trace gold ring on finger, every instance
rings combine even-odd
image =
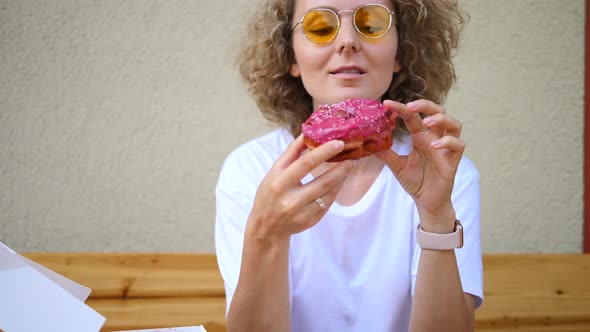
[[[327,207],[327,205],[321,197],[320,197],[316,199],[315,198],[315,202],[319,205],[322,210],[325,210]]]

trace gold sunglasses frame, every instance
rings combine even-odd
[[[354,10],[342,10],[337,12],[332,9],[319,7],[308,10],[298,22],[292,27],[292,32],[299,25],[301,24],[302,28],[301,30],[304,35],[306,39],[315,44],[323,45],[330,43],[335,39],[338,34],[341,25],[340,16],[343,13],[348,13],[352,14],[353,18],[352,23],[356,31],[360,36],[371,39],[375,39],[380,38],[386,34],[390,30],[392,23],[395,19],[395,12],[386,7],[385,5],[381,4],[370,3],[358,7]],[[331,12],[335,15],[337,20],[336,33],[328,40],[324,42],[316,42],[312,40],[306,35],[302,24],[305,19],[306,15],[317,10],[323,10]],[[354,18],[358,10],[369,6],[378,6],[384,8],[388,12],[390,16],[389,25],[381,35],[377,36],[368,36],[361,32],[358,27]]]

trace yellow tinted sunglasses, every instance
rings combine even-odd
[[[353,24],[357,32],[361,35],[367,38],[378,38],[384,35],[391,27],[394,15],[394,12],[389,10],[386,6],[379,4],[367,4],[357,8],[356,10],[342,10],[338,12],[328,8],[318,8],[312,9],[305,13],[303,17],[293,26],[293,30],[301,23],[303,33],[307,39],[316,44],[325,44],[331,42],[336,36],[339,30],[340,24],[339,16],[343,13],[351,13],[353,16]]]

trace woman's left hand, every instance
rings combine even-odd
[[[432,232],[445,233],[452,232],[454,227],[455,213],[451,200],[451,195],[454,183],[455,175],[466,144],[460,139],[462,124],[457,120],[447,115],[443,107],[427,100],[419,100],[406,104],[398,103],[387,99],[383,104],[391,110],[397,113],[404,121],[410,133],[412,142],[412,148],[410,154],[402,157],[390,149],[376,154],[377,157],[384,161],[394,174],[402,186],[415,201],[420,217],[421,226],[426,230]],[[426,117],[422,119],[419,113],[423,113]]]

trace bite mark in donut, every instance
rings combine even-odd
[[[327,161],[333,162],[351,159],[359,159],[390,148],[393,143],[392,132],[395,127],[395,119],[397,115],[379,102],[371,99],[359,98],[352,98],[336,104],[319,106],[302,125],[302,131],[306,145],[311,149],[332,140],[342,140],[345,144],[344,151]]]

